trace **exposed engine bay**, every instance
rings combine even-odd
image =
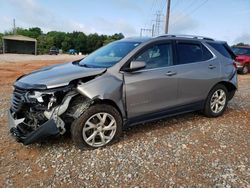
[[[82,95],[77,92],[75,84],[72,84],[67,86],[54,89],[42,90],[26,90],[21,88],[15,87],[12,98],[12,102],[10,111],[13,123],[17,127],[12,127],[11,131],[17,139],[25,144],[29,144],[41,139],[44,135],[49,136],[61,135],[65,133],[66,129],[70,128],[71,123],[76,119],[92,104],[93,100],[90,99]],[[78,85],[85,84],[80,81],[76,84]]]

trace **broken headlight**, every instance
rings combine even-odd
[[[64,97],[69,90],[72,90],[68,87],[64,88],[60,88],[51,90],[41,91],[31,91],[27,93],[26,93],[25,97],[26,103],[30,104],[34,104],[30,106],[38,110],[50,110],[57,105],[61,104],[62,101]]]

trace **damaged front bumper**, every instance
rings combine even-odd
[[[51,119],[46,122],[37,128],[36,130],[27,132],[28,131],[23,130],[20,125],[21,125],[22,121],[21,119],[19,120],[14,119],[14,118],[9,110],[8,115],[8,117],[10,132],[17,140],[17,141],[21,142],[26,145],[39,141],[51,136],[56,136],[60,134],[60,131],[54,119]]]

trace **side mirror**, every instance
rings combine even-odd
[[[130,67],[125,70],[125,71],[130,72],[136,71],[142,69],[146,67],[146,62],[142,61],[133,61],[130,63]]]

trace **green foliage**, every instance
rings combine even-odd
[[[48,53],[51,47],[55,47],[63,50],[63,52],[67,52],[70,49],[75,49],[79,52],[82,52],[83,54],[87,54],[111,42],[124,38],[124,35],[122,33],[118,33],[110,36],[106,35],[91,34],[87,35],[85,33],[76,31],[69,33],[55,31],[51,31],[46,34],[44,34],[40,28],[36,27],[32,28],[26,29],[21,28],[17,28],[16,33],[17,34],[26,36],[37,39],[38,43],[38,54],[44,54]],[[13,35],[13,31],[9,31],[11,32],[6,32],[5,35]]]
[[[4,34],[0,33],[0,49],[2,49],[2,39],[3,35]]]
[[[26,29],[21,28],[17,28],[16,30],[16,34],[19,35],[21,35],[37,39],[39,36],[43,34],[42,30],[40,28],[36,27],[32,28]],[[5,32],[5,35],[13,35],[13,31],[7,31],[9,32]]]
[[[240,42],[242,43],[239,43],[233,46],[249,46],[249,44],[247,44]]]

